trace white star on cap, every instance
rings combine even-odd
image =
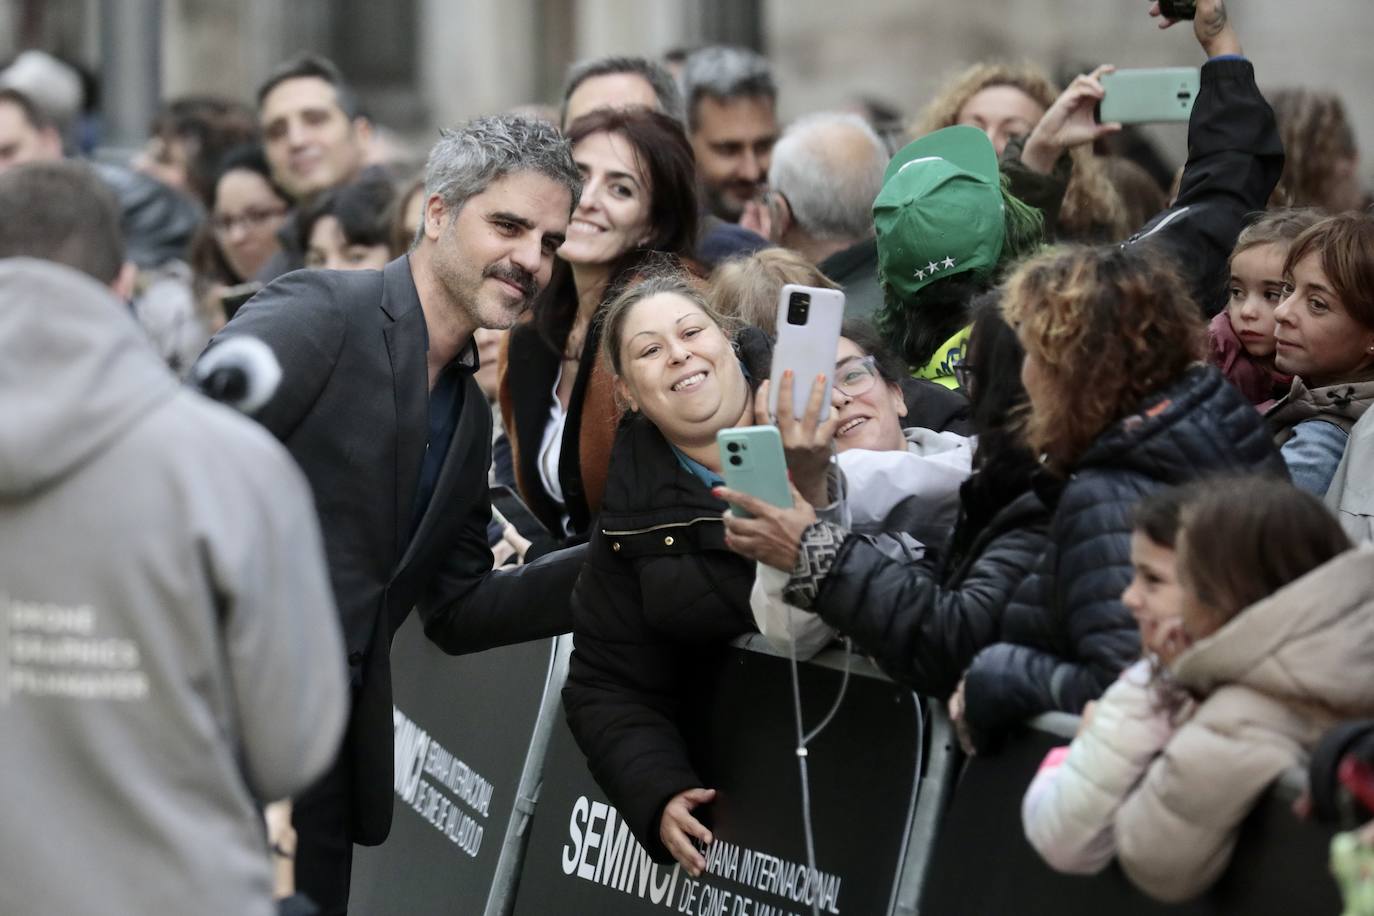
[[[940,266],[938,262],[933,261],[928,264],[926,268],[927,272],[933,274],[938,271],[939,266]]]
[[[926,271],[919,269],[915,272],[916,279],[920,280],[924,280],[926,276]]]
[[[946,258],[943,262],[943,267],[946,269],[950,269],[956,266],[956,263],[954,259],[950,257],[946,257]]]

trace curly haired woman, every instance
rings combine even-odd
[[[1121,596],[1132,577],[1130,554],[1131,516],[1135,502],[1155,490],[1223,469],[1285,471],[1259,413],[1216,369],[1200,364],[1205,338],[1201,317],[1175,267],[1145,246],[1056,249],[1026,261],[1005,284],[1003,310],[1026,352],[1021,372],[1030,403],[1021,432],[1047,473],[1038,487],[1054,507],[1047,548],[1038,565],[1016,590],[1002,618],[1002,641],[979,652],[950,706],[971,745],[984,747],[1013,724],[1050,710],[1078,712],[1141,654],[1139,631]]]

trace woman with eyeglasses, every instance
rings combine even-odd
[[[973,440],[961,435],[903,424],[909,410],[901,385],[905,367],[868,322],[852,319],[843,325],[831,390],[832,412],[826,424],[815,424],[807,414],[798,419],[788,400],[789,385],[784,388],[779,407],[780,423],[785,424],[793,481],[806,500],[819,507],[830,503],[831,441],[844,491],[840,523],[853,534],[893,535],[883,542],[886,553],[901,562],[936,561],[958,517],[960,487],[972,472]],[[814,615],[791,610],[781,596],[788,574],[759,563],[750,603],[760,631],[779,651],[795,650],[799,657],[809,657],[834,639],[834,630]],[[766,383],[755,404],[755,422],[768,423]],[[818,410],[818,399],[807,407]]]
[[[260,146],[241,146],[226,154],[213,187],[210,217],[205,228],[192,243],[191,258],[198,298],[212,316],[211,324],[221,324],[228,318],[220,301],[225,290],[249,282],[282,247],[277,234],[286,220],[291,200],[273,180]]]
[[[892,430],[900,431],[900,412],[884,370],[888,358],[876,347],[857,361],[841,352],[835,416],[825,424],[796,420],[780,404],[779,419],[794,480],[812,494],[791,510],[777,510],[730,492],[722,494],[755,513],[755,520],[726,517],[727,545],[758,563],[758,578],[772,589],[771,606],[762,607],[756,585],[753,604],[759,628],[782,650],[794,645],[800,657],[820,649],[836,630],[850,637],[893,678],[920,693],[941,698],[950,696],[977,650],[998,640],[1003,608],[1046,544],[1047,509],[1030,486],[1037,464],[1015,435],[1010,419],[1027,403],[1018,370],[1022,352],[1015,333],[1001,318],[995,293],[977,299],[961,384],[971,395],[973,425],[978,437],[971,476],[957,484],[952,531],[928,541],[925,554],[911,549],[910,538],[899,526],[878,525],[886,531],[867,531],[851,523],[823,523],[835,549],[833,565],[806,578],[792,575],[803,532],[818,518],[810,500],[821,506],[829,495],[816,481],[818,463],[823,476],[830,448],[807,445],[825,438],[827,426],[850,427],[872,445],[896,446]],[[890,461],[895,451],[861,453],[845,447],[838,458],[851,508],[876,499],[914,496],[916,480],[866,479],[852,473],[866,455]],[[880,376],[864,391],[855,371],[871,359]],[[854,427],[857,416],[870,417]]]

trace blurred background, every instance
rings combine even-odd
[[[1104,60],[1130,67],[1198,64],[1201,55],[1186,26],[1157,35],[1145,0],[497,0],[0,0],[0,66],[28,47],[49,51],[83,70],[91,125],[102,147],[133,148],[141,142],[160,99],[194,93],[223,94],[251,103],[253,90],[275,63],[304,48],[331,56],[358,89],[368,113],[402,142],[424,151],[438,126],[523,104],[555,102],[566,66],[574,60],[611,53],[657,54],[722,41],[757,48],[774,61],[782,117],[865,102],[880,104],[904,121],[916,113],[942,79],[967,63],[988,58],[1029,59],[1065,78]],[[1373,6],[1367,0],[1232,0],[1228,6],[1264,88],[1295,85],[1339,91],[1364,149],[1374,148]],[[1182,160],[1182,127],[1157,131],[1173,158]],[[1374,160],[1360,164],[1367,182],[1374,179]]]

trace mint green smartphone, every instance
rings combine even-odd
[[[1119,122],[1123,124],[1188,121],[1200,86],[1200,69],[1184,67],[1179,68],[1137,69],[1120,70],[1102,76],[1101,81],[1105,94],[1099,105],[1098,118],[1101,123]]]
[[[751,495],[763,501],[782,508],[790,508],[793,504],[785,458],[778,429],[772,425],[734,428],[722,430],[716,435],[721,457],[724,478],[728,487]],[[739,517],[752,517],[748,512],[732,504],[732,512]]]

